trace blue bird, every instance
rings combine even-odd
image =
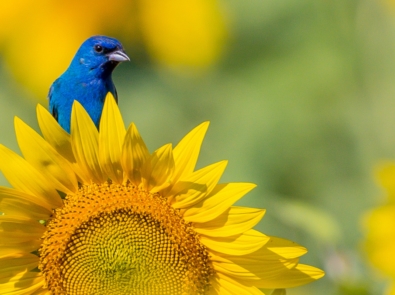
[[[70,133],[70,123],[72,106],[75,99],[79,101],[88,113],[98,129],[106,94],[110,91],[118,102],[116,89],[112,79],[112,72],[119,63],[130,60],[124,51],[122,45],[118,40],[104,36],[93,36],[85,41],[78,50],[67,70],[56,80],[55,80],[50,88],[48,96],[49,102],[49,109],[51,113],[63,129]]]

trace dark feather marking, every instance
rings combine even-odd
[[[58,112],[56,107],[54,106],[52,109],[52,116],[56,119],[54,120],[58,121]]]

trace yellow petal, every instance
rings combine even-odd
[[[51,215],[53,210],[47,209],[48,205],[45,199],[38,196],[30,195],[15,189],[3,187],[0,186],[0,203],[5,200],[14,200],[17,204],[21,204],[21,209],[22,211],[26,209],[32,211],[32,214],[47,214]],[[2,211],[0,208],[0,212],[5,212],[7,211]],[[26,207],[28,203],[30,206]]]
[[[106,98],[100,123],[99,146],[100,163],[103,170],[110,179],[120,184],[123,180],[123,170],[121,164],[122,147],[126,132],[123,120],[118,107],[111,93],[108,93]]]
[[[294,242],[285,239],[274,237],[270,237],[270,239],[264,248],[260,249],[256,252],[251,255],[256,259],[263,259],[265,260],[282,258],[287,259],[291,259],[299,257],[307,253],[307,249],[301,246]]]
[[[1,241],[0,239],[0,256],[4,256],[17,254],[24,253],[30,253],[37,250],[41,245],[42,244],[42,240],[38,237],[37,239],[19,243],[12,243],[9,241]]]
[[[135,125],[132,123],[129,127],[126,134],[122,151],[122,165],[123,169],[126,173],[126,177],[133,183],[136,185],[140,185],[142,175],[141,174],[142,169],[150,158],[150,154]]]
[[[242,295],[240,294],[247,295],[265,295],[260,290],[253,286],[249,285],[243,284],[223,274],[218,273],[210,280],[211,287],[207,295]]]
[[[57,122],[49,112],[41,105],[37,105],[37,116],[40,129],[46,141],[51,144],[51,146],[55,148],[61,155],[71,162],[75,162],[74,156],[72,152],[70,136]]]
[[[37,109],[37,115],[39,126],[45,140],[62,156],[71,163],[72,167],[75,172],[84,183],[89,182],[90,178],[86,171],[83,171],[76,161],[72,148],[71,143],[71,138],[69,134],[60,126],[49,112],[42,106],[38,104]]]
[[[5,188],[0,187],[0,212],[4,212],[7,215],[26,217],[38,220],[43,220],[47,219],[51,216],[52,212],[44,207],[40,206],[35,202],[33,203],[19,197],[19,194],[14,194],[15,190],[8,189],[12,193],[7,193],[7,189]]]
[[[201,236],[200,239],[201,242],[210,249],[217,252],[226,254],[231,255],[246,255],[251,253],[259,249],[263,246],[269,241],[270,237],[267,236],[257,231],[253,230],[250,230],[240,235],[229,237],[219,237],[217,238],[213,237]]]
[[[20,118],[15,117],[15,128],[19,146],[26,160],[39,170],[48,180],[54,183],[59,190],[64,192],[67,194],[72,193],[79,189],[76,177],[71,165],[61,156],[40,136],[31,128],[19,119]]]
[[[252,260],[248,265],[246,261],[242,264],[236,264],[232,262],[228,263],[218,262],[213,262],[213,266],[216,272],[225,274],[232,277],[236,279],[242,279],[246,281],[268,280],[273,277],[277,276],[285,271],[289,271],[289,269],[293,267],[297,264],[298,260],[294,258],[294,260],[283,261],[283,263],[280,261],[266,261],[265,264],[258,264],[255,260],[255,264]]]
[[[55,188],[50,181],[49,181],[31,165],[24,159],[12,151],[0,145],[0,168],[6,178],[12,186],[26,193],[34,195],[38,197],[38,199],[45,199],[45,204],[47,209],[56,208],[62,206],[63,203]]]
[[[264,264],[271,260],[277,261],[290,260],[297,258],[303,255],[308,251],[303,247],[294,242],[280,238],[274,237],[268,237],[270,238],[265,245],[254,252],[249,253],[247,256],[239,257],[233,257],[225,255],[221,255],[232,261],[236,261],[241,264],[243,259],[255,261],[254,262]]]
[[[52,293],[46,289],[44,289],[44,286],[42,287],[41,288],[37,290],[33,293],[30,295],[52,295]]]
[[[170,185],[172,176],[174,172],[174,161],[172,151],[172,144],[168,144],[155,151],[151,157],[150,162],[150,167],[151,171],[150,174],[142,178],[148,178],[147,183],[147,189],[152,193],[157,192],[169,186]],[[143,171],[147,171],[147,169],[143,169]]]
[[[0,283],[2,294],[13,295],[21,295],[36,294],[35,292],[41,288],[42,288],[45,282],[42,276],[42,273],[38,272],[23,272],[11,278],[0,279]]]
[[[0,244],[13,243],[23,243],[28,241],[40,239],[42,235],[45,231],[45,227],[35,220],[27,218],[11,216],[3,215],[0,218]]]
[[[237,207],[231,207],[226,211],[215,219],[205,223],[196,223],[194,226],[196,232],[203,235],[215,237],[221,237],[232,236],[240,234],[254,227],[262,218],[265,212],[265,210],[253,208]]]
[[[192,206],[200,201],[207,195],[210,194],[217,184],[225,169],[228,161],[222,161],[203,168],[180,180],[174,185],[169,195],[174,196],[173,203],[173,208],[187,208]]]
[[[299,286],[307,284],[319,279],[323,277],[325,273],[321,270],[317,268],[307,265],[299,264],[295,267],[290,270],[282,272],[279,276],[272,278],[264,278],[259,281],[254,281],[254,285],[260,288],[274,289],[279,288],[290,288]]]
[[[257,186],[255,184],[247,183],[230,183],[226,184],[220,184],[215,187],[211,193],[192,207],[186,209],[184,213],[184,219],[189,222],[200,223],[207,222],[216,218],[219,216],[238,200],[251,190]]]
[[[235,278],[235,279],[252,280],[268,279],[279,276],[283,272],[293,268],[298,264],[298,258],[286,260],[285,259],[269,260],[256,259],[252,256],[248,255],[238,256],[228,255],[211,251],[210,254],[213,265],[216,272],[222,273]]]
[[[174,160],[175,164],[175,173],[174,171],[173,181],[176,181],[181,178],[192,173],[194,171],[199,154],[202,142],[209,126],[209,122],[204,122],[195,128],[186,135],[176,146],[173,151]]]
[[[39,258],[38,256],[28,253],[23,253],[25,254],[20,253],[20,254],[9,255],[0,257],[0,265],[2,266],[0,269],[0,279],[12,277],[23,272],[32,270],[38,266]]]
[[[75,157],[81,168],[89,175],[91,180],[97,183],[103,183],[106,179],[101,170],[99,159],[99,151],[98,146],[99,134],[89,115],[78,101],[74,101],[72,113],[71,126],[72,149]]]

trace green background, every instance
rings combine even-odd
[[[229,17],[229,39],[224,53],[219,61],[208,70],[197,73],[187,71],[179,72],[156,66],[143,56],[134,56],[131,63],[122,64],[114,73],[113,78],[118,90],[120,107],[126,125],[134,121],[151,151],[169,142],[175,144],[196,125],[208,119],[211,123],[201,152],[198,168],[227,158],[229,163],[222,182],[254,182],[259,186],[237,204],[265,208],[268,212],[257,228],[267,234],[292,240],[306,247],[310,251],[300,261],[325,269],[327,275],[317,282],[303,287],[287,290],[287,294],[380,294],[385,286],[380,276],[369,266],[361,246],[363,239],[362,219],[366,212],[384,200],[384,194],[375,182],[374,173],[376,166],[387,159],[395,159],[395,8],[376,1],[337,0],[329,1],[301,0],[259,0],[241,1],[232,0],[221,2]],[[4,64],[0,62],[0,142],[14,150],[18,150],[13,127],[13,117],[17,116],[37,130],[35,107],[38,100],[14,81]],[[1,175],[0,184],[9,185]]]

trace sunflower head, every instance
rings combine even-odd
[[[323,276],[323,271],[310,266],[299,264],[298,257],[306,253],[305,248],[286,240],[267,236],[253,229],[263,216],[265,210],[232,205],[256,185],[247,183],[219,183],[227,162],[222,161],[195,171],[196,163],[208,123],[201,124],[184,137],[174,148],[168,143],[150,154],[134,123],[126,130],[118,108],[110,93],[106,100],[98,131],[86,112],[78,102],[74,103],[71,124],[71,134],[66,133],[43,107],[38,106],[37,111],[42,137],[19,119],[14,120],[17,137],[23,157],[0,145],[0,169],[14,188],[0,188],[0,211],[6,213],[0,217],[0,288],[7,294],[168,294],[263,294],[258,288],[287,288],[309,283]]]

